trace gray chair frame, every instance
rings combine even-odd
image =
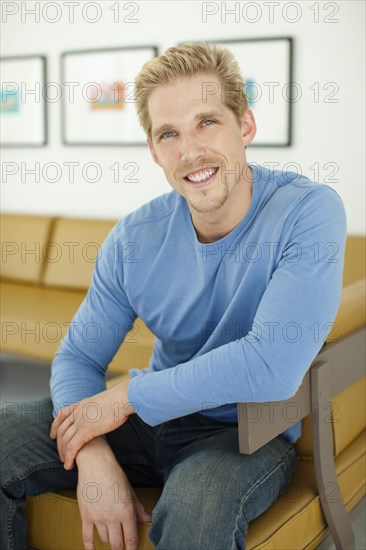
[[[336,475],[334,455],[334,444],[331,417],[331,398],[365,375],[366,326],[363,328],[334,342],[324,345],[306,373],[299,389],[293,397],[284,401],[263,403],[238,403],[239,447],[241,453],[251,454],[301,419],[311,414],[312,418],[315,473],[322,509],[337,550],[354,550],[355,540],[351,522],[344,505]],[[297,411],[293,423],[284,412],[293,408]],[[332,498],[329,499],[329,487],[332,491]]]

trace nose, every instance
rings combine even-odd
[[[205,157],[206,152],[206,148],[204,144],[200,141],[198,137],[192,133],[185,135],[181,134],[180,145],[180,153],[181,161],[189,163],[196,160],[201,157]]]

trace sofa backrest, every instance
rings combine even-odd
[[[1,217],[1,263],[0,272],[2,278],[15,281],[39,284],[41,281],[45,265],[45,254],[52,229],[53,219],[48,216],[37,216],[23,215],[3,214]]]
[[[356,281],[366,277],[366,240],[365,236],[360,236],[348,235],[346,243],[343,279],[343,288]]]
[[[63,218],[53,218],[49,216],[39,216],[20,214],[2,214],[1,221],[1,277],[8,279],[34,283],[71,288],[87,289],[90,283],[97,251],[116,221]],[[366,255],[366,237],[349,235],[347,238],[343,279],[344,287],[355,281],[365,277]]]
[[[87,290],[90,285],[95,262],[99,256],[101,245],[116,222],[112,221],[82,219],[63,218],[55,220],[48,245],[48,253],[46,265],[42,277],[42,283],[48,286],[81,289]]]
[[[87,290],[90,284],[95,262],[101,245],[116,222],[114,221],[65,218],[54,218],[47,216],[38,216],[10,214],[3,214],[1,218],[1,277],[10,280],[50,286]]]

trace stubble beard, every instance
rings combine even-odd
[[[204,213],[213,212],[221,208],[225,203],[229,195],[230,191],[229,186],[226,180],[222,182],[223,187],[222,187],[220,195],[213,198],[209,198],[210,190],[201,190],[201,198],[196,200],[191,200],[189,196],[184,196],[192,209],[199,213]]]

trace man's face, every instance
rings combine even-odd
[[[152,128],[152,137],[148,141],[153,158],[162,168],[171,186],[187,200],[191,209],[201,213],[216,211],[223,206],[237,184],[242,181],[245,170],[245,157],[244,148],[253,138],[245,127],[253,121],[252,113],[248,111],[240,124],[233,113],[223,102],[221,93],[222,89],[219,79],[215,75],[202,73],[190,78],[185,77],[154,90],[149,98],[148,105]]]

